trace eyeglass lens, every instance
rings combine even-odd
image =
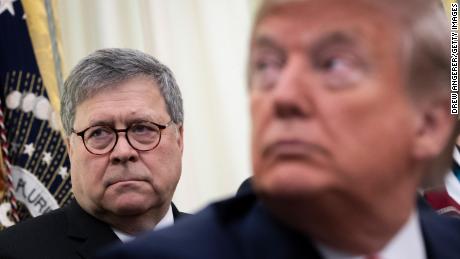
[[[134,149],[141,150],[149,150],[154,148],[158,144],[160,137],[160,130],[158,126],[152,123],[146,122],[141,123],[134,123],[125,130],[117,130],[108,126],[93,126],[86,131],[84,135],[84,140],[87,147],[91,152],[100,154],[108,152],[113,149],[118,139],[118,132],[126,131],[127,140]]]

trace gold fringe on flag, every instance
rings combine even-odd
[[[43,82],[52,106],[58,116],[60,113],[60,102],[59,91],[63,84],[64,79],[63,75],[62,50],[58,23],[56,17],[57,4],[55,0],[22,0],[24,11],[26,15],[26,22],[31,39],[35,56]],[[60,124],[60,117],[55,120]]]

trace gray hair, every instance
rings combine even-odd
[[[137,50],[121,48],[111,48],[98,50],[81,60],[73,69],[64,84],[64,88],[61,95],[61,120],[66,134],[70,136],[75,118],[76,107],[88,98],[104,89],[110,88],[127,80],[137,77],[145,77],[150,79],[157,83],[160,91],[165,101],[168,113],[175,124],[182,125],[184,120],[183,103],[180,90],[170,69],[151,56],[147,54]]]

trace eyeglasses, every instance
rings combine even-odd
[[[96,155],[103,155],[112,151],[115,147],[118,141],[119,136],[118,135],[119,132],[125,132],[125,136],[127,141],[131,147],[139,151],[147,151],[152,150],[158,146],[160,142],[162,129],[163,130],[174,122],[171,119],[167,124],[163,125],[152,122],[140,122],[131,124],[130,126],[124,129],[118,129],[108,126],[91,126],[77,133],[73,128],[72,132],[81,137],[87,151]]]

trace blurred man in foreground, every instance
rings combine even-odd
[[[422,204],[417,205],[417,190],[429,167],[445,149],[453,150],[456,119],[450,112],[450,77],[449,26],[440,2],[432,0],[266,0],[257,17],[251,40],[249,75],[252,121],[253,193],[213,204],[197,215],[169,229],[151,234],[108,253],[110,258],[355,258],[458,258],[460,254],[460,222],[453,218],[442,218]]]
[[[0,232],[0,258],[92,258],[101,247],[115,242],[126,241],[143,232],[171,225],[181,214],[171,202],[172,197],[181,174],[181,162],[183,146],[183,111],[181,93],[170,70],[152,57],[142,52],[128,49],[104,49],[95,52],[84,59],[74,68],[66,81],[61,100],[61,113],[71,165],[72,190],[75,198],[68,206],[22,223]]]

